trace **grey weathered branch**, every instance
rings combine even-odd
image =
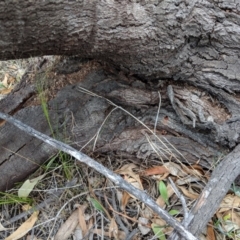
[[[189,240],[198,240],[189,232],[176,220],[172,217],[165,211],[158,206],[155,201],[144,192],[136,188],[132,185],[128,183],[122,178],[118,175],[114,173],[96,161],[66,144],[49,137],[24,124],[18,120],[6,114],[0,112],[0,118],[5,120],[9,122],[17,127],[23,131],[41,140],[59,150],[71,155],[79,161],[86,164],[91,167],[105,176],[113,182],[118,186],[131,194],[143,202],[166,221],[170,225],[179,232],[180,235]]]
[[[239,145],[222,160],[214,170],[209,181],[205,187],[202,192],[191,211],[188,215],[188,219],[184,219],[184,226],[196,236],[198,236],[205,227],[211,218],[215,213],[219,207],[222,200],[229,190],[231,185],[240,173],[240,163],[239,165],[240,157],[240,145]],[[170,238],[175,240],[180,239],[175,236],[172,238],[173,234]]]

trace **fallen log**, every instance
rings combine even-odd
[[[190,163],[198,163],[208,169],[222,153],[227,151],[225,147],[213,142],[210,130],[208,134],[200,132],[204,126],[205,130],[209,125],[209,121],[205,124],[196,122],[195,127],[191,126],[187,127],[182,123],[169,101],[167,91],[167,85],[157,89],[152,89],[143,82],[133,78],[127,79],[120,75],[109,72],[99,65],[97,70],[96,66],[79,82],[79,78],[86,70],[86,65],[76,72],[65,74],[52,74],[54,79],[48,79],[49,84],[59,84],[57,79],[67,78],[66,83],[73,83],[62,88],[47,104],[51,123],[50,127],[41,107],[41,103],[36,101],[37,95],[36,84],[25,78],[21,82],[20,86],[8,96],[0,102],[0,111],[10,114],[25,123],[50,136],[56,136],[59,140],[67,141],[79,149],[90,149],[94,146],[95,151],[105,153],[109,152],[134,156],[138,159],[150,158],[167,160],[171,157]],[[14,183],[22,180],[41,165],[44,161],[57,152],[52,148],[20,131],[8,123],[2,123],[0,130],[0,140],[1,144],[0,153],[0,173],[3,177],[0,184],[0,189],[4,190],[12,187]],[[156,152],[149,144],[149,140],[157,144],[160,150]],[[208,107],[208,111],[224,112],[222,108],[212,108]],[[161,97],[161,108],[157,117],[159,101],[159,93]],[[153,130],[157,118],[156,135],[158,139],[153,135]],[[98,133],[97,140],[89,142]],[[209,103],[207,99],[203,104]],[[170,85],[174,89],[175,85]]]
[[[40,105],[36,100],[37,94],[36,85],[23,78],[20,89],[15,90],[6,98],[0,102],[0,110],[4,112],[9,113],[19,120],[47,135],[52,136],[86,152],[90,150],[106,154],[120,154],[124,157],[133,157],[139,161],[149,159],[161,160],[165,161],[170,159],[188,164],[198,163],[205,168],[209,169],[220,158],[229,151],[229,145],[238,141],[228,130],[235,127],[237,121],[229,120],[229,112],[216,99],[212,99],[203,91],[186,85],[180,86],[168,81],[157,88],[131,76],[125,76],[115,70],[100,64],[92,64],[75,58],[74,63],[82,67],[63,73],[59,72],[57,67],[50,73],[46,73],[43,78],[45,82],[48,76],[48,82],[64,85],[59,91],[49,93],[48,110],[51,126],[46,118]],[[57,152],[47,144],[32,137],[22,132],[17,128],[6,122],[2,121],[0,131],[0,140],[1,144],[0,153],[1,158],[0,173],[3,177],[0,186],[1,191],[12,187],[14,183],[22,180],[41,165],[48,158]],[[220,166],[225,170],[219,176],[219,166],[213,176],[214,187],[211,184],[211,190],[215,192],[211,197],[222,199],[233,181],[239,173],[238,169],[234,167],[228,159],[232,159],[231,153]],[[208,185],[203,193],[204,197],[204,208],[200,208],[198,203],[193,209],[191,220],[187,224],[192,233],[198,235],[218,206],[213,204],[212,199],[208,205],[209,196],[205,196],[209,189]],[[222,181],[226,174],[228,164],[235,170],[231,177]],[[201,228],[196,228],[199,215],[202,223]],[[219,132],[225,141],[219,141]],[[210,208],[209,214],[204,215],[202,211],[206,212]],[[21,89],[20,98],[15,97]],[[237,150],[233,153],[238,160]],[[215,183],[221,180],[223,185]],[[217,188],[222,186],[221,191],[217,191]],[[40,77],[44,71],[40,70]],[[202,202],[202,196],[198,201]]]

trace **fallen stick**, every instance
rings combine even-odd
[[[209,221],[218,209],[221,202],[229,190],[232,184],[236,178],[240,173],[240,144],[235,149],[226,156],[217,166],[213,171],[210,179],[195,203],[190,212],[187,219],[185,219],[182,223],[190,232],[196,236],[198,236],[206,226]],[[175,240],[182,239],[178,236],[174,235],[174,232],[170,235],[169,240]]]
[[[195,237],[188,231],[176,220],[171,216],[164,210],[158,206],[154,200],[148,195],[144,192],[136,188],[132,185],[128,183],[122,178],[88,156],[78,151],[72,147],[66,144],[56,140],[46,135],[41,133],[27,125],[16,119],[4,113],[0,112],[0,118],[5,120],[9,122],[17,127],[23,131],[41,140],[57,149],[62,151],[72,156],[79,161],[86,164],[105,176],[113,182],[118,186],[124,190],[128,192],[144,203],[149,207],[163,219],[171,226],[183,237],[188,240],[197,240],[197,238]]]

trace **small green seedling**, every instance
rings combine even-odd
[[[100,202],[93,198],[90,198],[90,200],[94,208],[99,211],[104,213],[105,211],[104,207],[102,206]]]
[[[163,232],[164,227],[160,227],[159,225],[153,223],[152,222],[151,227],[156,237],[158,237],[159,240],[166,240],[165,234]]]
[[[179,214],[179,211],[174,209],[173,209],[168,212],[171,216],[173,216]]]
[[[27,204],[31,205],[33,202],[33,200],[31,198],[27,197],[20,197],[14,194],[4,193],[6,192],[0,192],[0,205],[9,204]]]
[[[167,205],[169,205],[169,201],[167,200],[169,200],[168,195],[167,188],[164,182],[162,181],[160,181],[159,186],[159,191],[162,198]]]

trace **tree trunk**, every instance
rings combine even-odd
[[[64,65],[61,61],[55,71],[58,77],[48,76],[55,85],[61,73],[66,72],[74,85],[64,88],[54,97],[49,102],[50,115],[53,122],[59,123],[57,132],[67,126],[67,136],[60,135],[59,138],[69,138],[79,148],[85,147],[89,140],[102,129],[95,147],[98,151],[120,153],[125,156],[134,155],[141,159],[160,157],[149,147],[148,141],[155,143],[157,138],[151,135],[142,124],[132,118],[129,113],[152,129],[157,120],[157,136],[161,139],[156,144],[165,151],[158,152],[161,158],[166,159],[174,155],[176,159],[193,163],[199,161],[201,165],[208,168],[213,165],[214,161],[240,143],[240,72],[239,63],[240,20],[238,4],[227,1],[161,1],[83,1],[70,2],[66,0],[58,1],[39,1],[33,4],[29,1],[21,1],[16,5],[15,1],[10,0],[0,3],[0,59],[9,59],[51,54],[76,55],[101,61],[103,65],[93,64],[87,74],[83,73],[87,63],[74,58]],[[0,171],[7,172],[6,179],[0,182],[0,189],[12,186],[13,182],[20,180],[24,171],[28,174],[41,164],[46,155],[50,156],[55,151],[44,144],[25,135],[13,143],[9,140],[22,133],[5,123],[0,130],[0,143],[5,147],[0,149],[1,162]],[[31,98],[36,92],[33,86],[27,84],[20,100],[13,101],[17,91],[0,103],[0,110],[14,115],[21,120],[50,135],[49,128],[39,106],[34,106]],[[36,163],[20,161],[18,155],[36,159]],[[76,66],[75,73],[69,73],[65,66]],[[101,96],[91,96],[83,92],[83,88]],[[161,97],[161,109],[157,119],[156,116]],[[17,163],[16,168],[11,167],[12,162]],[[37,146],[38,150],[34,152],[30,150]],[[17,154],[9,153],[9,149]],[[103,124],[105,118],[108,124]]]
[[[39,2],[35,4],[25,1],[13,5],[14,1],[1,2],[0,43],[0,59],[27,57],[42,54],[79,54],[83,57],[97,58],[112,63],[123,71],[147,80],[154,79],[159,81],[178,80],[178,87],[173,89],[169,86],[168,93],[173,107],[181,120],[186,126],[214,133],[210,135],[211,140],[225,146],[234,147],[239,141],[239,98],[238,94],[240,90],[239,84],[240,74],[238,55],[238,47],[240,28],[237,24],[239,20],[237,5],[232,4],[227,7],[226,3],[216,3],[209,1],[154,1],[150,3],[143,1],[139,2],[119,1],[83,1],[71,2],[67,1],[49,2]]]

